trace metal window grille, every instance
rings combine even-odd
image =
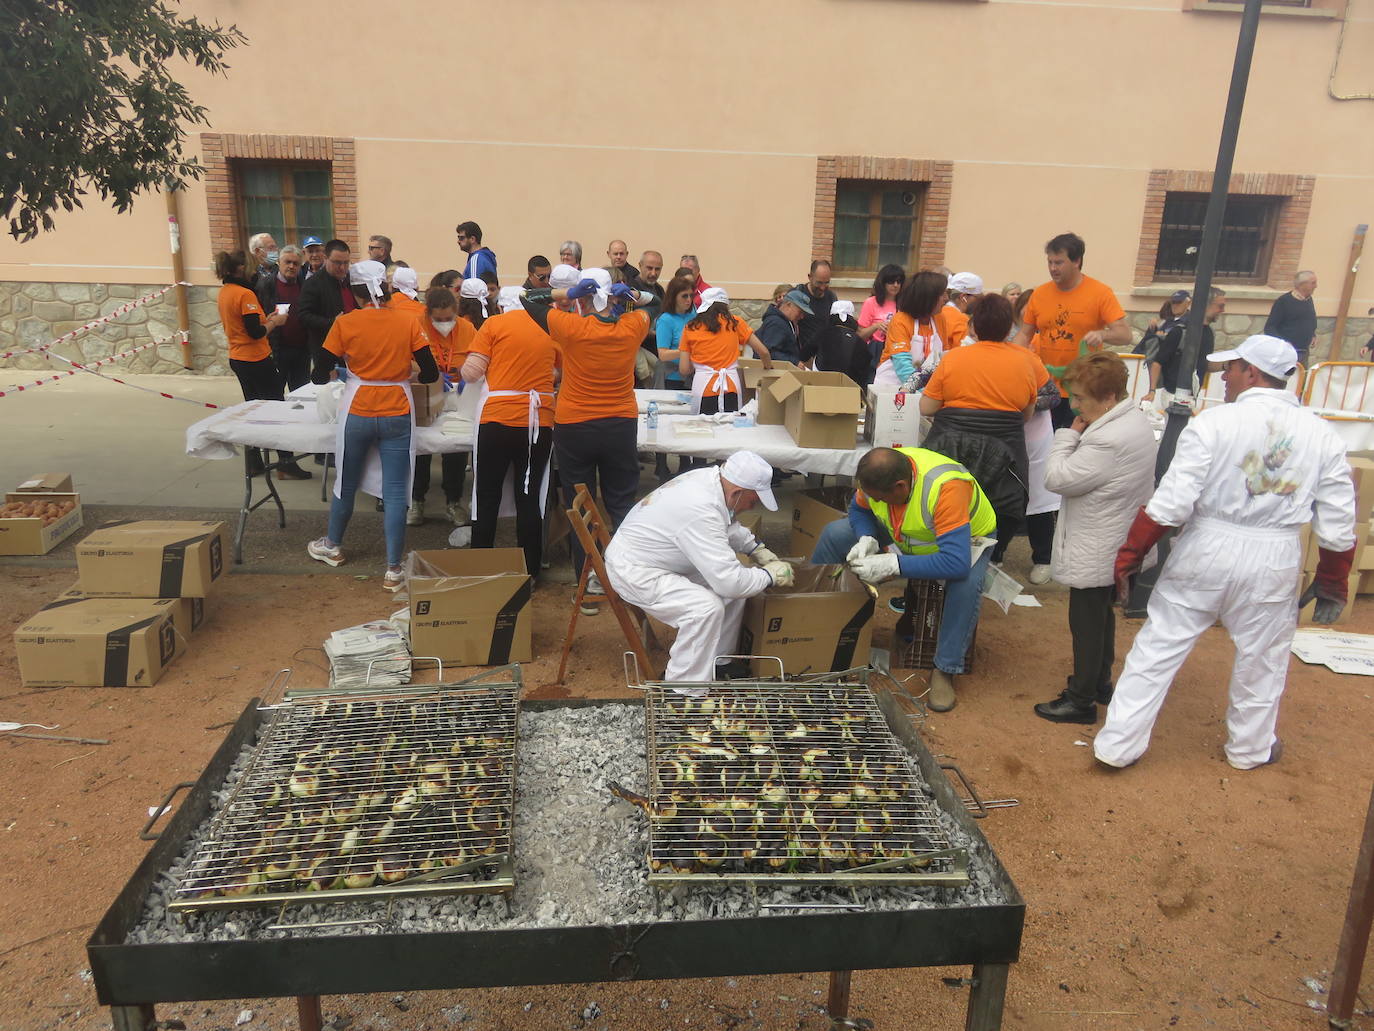
[[[1277,220],[1284,198],[1267,196],[1230,196],[1227,201],[1214,278],[1219,281],[1242,282],[1265,282],[1267,278]],[[1201,193],[1169,192],[1166,197],[1155,267],[1155,279],[1192,279],[1195,274],[1208,197]]]
[[[329,165],[285,165],[278,163],[241,163],[238,168],[240,207],[240,223],[244,228],[245,239],[259,232],[269,232],[279,244],[297,243],[310,234],[327,240],[334,236],[332,177]]]
[[[907,268],[914,268],[924,205],[926,183],[875,182],[843,180],[837,183],[833,262],[836,271],[842,274],[873,275],[882,265],[890,263]]]

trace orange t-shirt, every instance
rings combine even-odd
[[[550,426],[553,420],[554,369],[562,363],[557,346],[528,313],[521,309],[489,317],[472,340],[470,353],[486,356],[489,360],[486,376],[487,389],[493,392],[509,390],[520,391],[522,396],[489,397],[482,410],[480,422],[522,427],[530,425],[528,391],[532,389],[540,392],[539,426]],[[470,384],[464,389],[480,389],[477,384]],[[465,320],[459,319],[459,327],[468,324]]]
[[[1049,375],[1039,358],[1026,349],[1011,343],[996,341],[979,341],[975,344],[945,351],[942,359],[924,390],[924,395],[941,401],[947,407],[993,411],[1021,412],[1035,401],[1039,387],[1048,381]]]
[[[969,333],[969,317],[951,304],[947,303],[935,314],[935,324],[943,342],[944,350],[948,352],[962,346],[964,339]]]
[[[642,311],[629,312],[611,322],[596,315],[582,316],[554,309],[549,312],[548,323],[551,335],[562,351],[564,374],[557,402],[556,422],[566,424],[605,418],[638,418],[638,408],[634,393],[634,371],[636,354],[648,330],[648,316]]]
[[[932,515],[933,529],[937,537],[969,523],[973,494],[971,485],[968,481],[951,479],[945,482],[939,492]],[[898,537],[910,500],[905,504],[888,505],[888,516],[892,523],[885,528],[894,539]],[[869,500],[861,488],[856,490],[855,501],[858,507],[871,511]],[[911,481],[914,486],[919,486],[915,463],[911,461]]]
[[[247,314],[257,314],[262,322],[267,321],[260,303],[252,290],[234,283],[226,283],[221,287],[217,301],[219,314],[228,345],[228,352],[231,359],[246,361],[258,361],[268,358],[272,352],[267,336],[257,339],[248,336],[242,317]]]
[[[1023,312],[1022,321],[1038,332],[1037,352],[1049,372],[1060,386],[1061,396],[1068,396],[1061,383],[1062,376],[1068,365],[1087,350],[1081,343],[1082,337],[1121,319],[1125,314],[1113,291],[1103,283],[1084,275],[1079,284],[1071,290],[1062,290],[1052,281],[1035,288]]]
[[[684,327],[679,343],[679,354],[687,354],[696,365],[712,369],[726,369],[736,365],[740,356],[741,348],[747,345],[754,332],[743,319],[737,319],[733,331],[722,319],[718,333],[712,333],[703,327],[693,328],[690,322]],[[727,392],[728,384],[724,377],[716,377],[714,387],[709,385],[703,396],[718,396]]]
[[[349,374],[363,380],[396,382],[411,380],[411,355],[429,346],[430,341],[418,319],[410,312],[368,306],[336,317],[322,347],[336,356],[345,358]],[[411,410],[407,392],[399,386],[363,386],[358,387],[350,409],[351,414],[374,417],[405,415]]]
[[[888,329],[880,362],[887,361],[896,353],[910,353],[914,364],[919,367],[929,355],[936,329],[932,322],[913,326],[914,320],[908,313],[898,311],[893,317]],[[918,336],[921,342],[919,350],[913,350],[912,343]]]
[[[393,291],[387,302],[387,308],[394,310],[407,311],[417,316],[425,316],[426,308],[423,302],[411,298],[399,291]]]
[[[478,331],[467,319],[459,318],[449,336],[443,336],[427,316],[420,322],[430,341],[430,345],[437,364],[441,371],[460,372],[463,364],[472,348],[472,343]]]

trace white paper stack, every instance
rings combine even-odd
[[[363,688],[385,688],[409,683],[411,676],[411,662],[409,649],[402,631],[389,621],[375,621],[335,631],[323,645],[331,667],[331,687],[343,690]]]

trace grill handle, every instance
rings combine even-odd
[[[196,787],[196,782],[181,782],[172,787],[165,797],[162,803],[157,807],[140,832],[139,839],[145,841],[155,841],[159,839],[160,833],[152,833],[152,828],[159,818],[169,810],[172,800],[180,791]]]
[[[954,773],[964,788],[968,791],[971,801],[977,810],[970,810],[970,816],[975,819],[985,819],[989,813],[973,785],[963,772],[957,765],[950,763],[940,763],[940,769]]]
[[[765,655],[753,655],[730,654],[714,656],[717,661],[724,659],[740,659],[749,662],[756,659],[771,661],[777,663],[779,670],[778,676],[780,681],[786,681],[786,676],[784,666],[781,658],[777,656]],[[757,680],[763,678],[748,678],[752,680]]]
[[[322,921],[314,921],[303,923],[275,923],[267,925],[267,929],[275,931],[290,930],[308,930],[320,928],[332,928],[356,926],[374,926],[381,927],[385,926],[384,921],[375,919],[356,919],[352,920]]]

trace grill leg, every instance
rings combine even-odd
[[[322,1031],[322,1018],[321,1001],[319,996],[310,995],[297,997],[298,1014],[301,1031]]]
[[[152,1031],[156,1021],[154,1006],[150,1004],[129,1006],[114,1006],[110,1008],[113,1031]]]
[[[832,971],[830,974],[827,1007],[828,1014],[833,1022],[840,1023],[848,1020],[851,989],[852,971]]]
[[[1001,1028],[1009,969],[1009,964],[974,964],[973,969],[973,985],[970,992],[966,1016],[965,1031],[997,1031]]]

